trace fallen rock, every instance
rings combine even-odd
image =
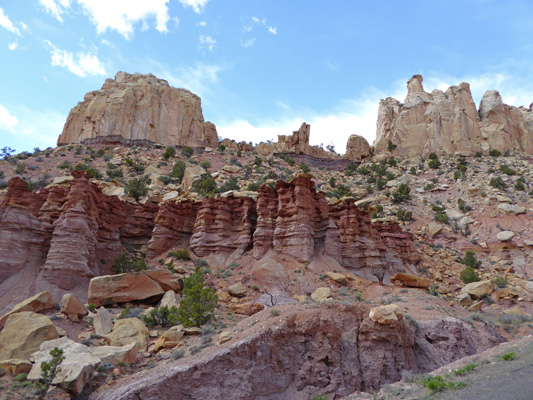
[[[230,307],[231,311],[232,311],[237,314],[250,316],[254,314],[263,310],[265,306],[261,303],[257,303],[247,302],[246,303],[236,304],[231,304]]]
[[[442,231],[443,227],[443,226],[434,222],[431,222],[427,225],[429,233],[432,238]]]
[[[478,300],[478,301],[473,303],[473,304],[469,306],[467,310],[470,312],[475,312],[480,311],[484,303],[484,300]]]
[[[458,304],[461,306],[466,307],[472,304],[472,299],[468,293],[462,293],[456,296],[457,305]]]
[[[219,335],[218,343],[219,345],[228,341],[232,339],[233,338],[231,333],[227,331],[223,331],[225,332],[221,332]]]
[[[149,301],[161,297],[165,292],[159,283],[154,280],[146,272],[132,272],[123,274],[100,276],[91,279],[88,292],[89,302],[98,306],[109,305],[115,303],[120,303],[141,300]]]
[[[157,352],[164,348],[173,348],[178,346],[185,333],[181,330],[171,330],[164,332],[162,336],[157,339],[154,344],[154,351]]]
[[[169,308],[174,307],[178,308],[181,300],[181,297],[177,295],[174,291],[168,290],[165,294],[162,299],[159,307],[167,307]]]
[[[39,350],[40,345],[44,342],[59,338],[56,328],[49,317],[31,312],[19,312],[8,317],[4,328],[0,333],[0,360],[15,359],[29,360],[31,354]]]
[[[392,277],[390,279],[391,283],[395,284],[397,282],[404,286],[414,288],[420,288],[427,289],[431,286],[431,281],[427,278],[408,274],[404,273],[397,273]]]
[[[138,343],[140,351],[146,351],[147,343],[149,336],[149,331],[139,318],[127,318],[116,321],[112,328],[112,332],[104,336],[105,341],[112,346],[124,346],[134,342]]]
[[[52,358],[50,352],[55,348],[61,349],[65,358],[60,365],[61,369],[51,383],[75,395],[81,394],[91,373],[97,365],[101,363],[101,359],[97,358],[90,354],[89,347],[75,342],[68,338],[64,337],[46,342],[41,345],[40,350],[32,355],[32,360],[34,364],[27,378],[30,380],[36,380],[41,378],[41,362],[49,362]]]
[[[236,297],[244,297],[246,294],[246,286],[245,286],[240,282],[230,286],[228,289],[229,294]]]
[[[391,304],[382,306],[374,307],[370,310],[369,317],[372,321],[380,324],[389,325],[397,324],[396,323],[403,318],[400,308],[396,304]]]
[[[322,302],[327,301],[331,294],[331,289],[328,287],[319,287],[311,294],[311,297],[314,301],[318,302]]]
[[[29,373],[32,367],[32,363],[27,360],[15,359],[9,359],[7,360],[0,360],[0,367],[11,374],[11,375],[15,376],[21,373]]]
[[[113,325],[112,316],[104,307],[100,307],[97,312],[93,320],[93,325],[95,329],[95,333],[100,336],[104,336],[110,333],[112,329]]]
[[[200,328],[196,327],[192,327],[183,329],[184,334],[190,336],[194,336],[201,335],[202,332]]]
[[[505,300],[509,300],[515,298],[519,296],[518,292],[515,291],[507,288],[496,289],[491,295],[491,299],[498,301]]]
[[[139,346],[137,342],[134,341],[129,344],[124,346],[119,347],[113,346],[107,346],[89,347],[90,354],[98,358],[104,363],[108,363],[118,365],[122,363],[129,365],[134,363],[138,354]]]
[[[2,329],[8,317],[13,314],[23,311],[29,311],[37,313],[41,311],[47,310],[55,308],[55,302],[49,292],[44,291],[23,301],[14,306],[12,310],[8,313],[0,317],[0,329]]]
[[[495,284],[490,280],[483,280],[485,281],[473,282],[466,285],[461,289],[461,293],[466,293],[470,295],[473,300],[479,299],[484,296],[489,295],[495,290]]]
[[[497,239],[502,242],[504,242],[508,241],[514,237],[515,235],[515,233],[511,231],[502,231],[497,233]]]
[[[497,206],[498,209],[508,214],[517,215],[521,214],[525,214],[526,210],[526,208],[521,206],[509,204],[510,203],[502,203]]]
[[[68,293],[63,296],[62,300],[62,304],[61,311],[68,316],[70,320],[77,322],[80,319],[78,318],[84,316],[88,313],[83,304],[74,294]]]
[[[525,287],[528,291],[533,292],[533,281],[529,281],[531,282],[527,282]]]
[[[327,271],[327,276],[337,283],[342,283],[345,281],[346,277],[345,275],[338,273],[329,271],[328,273]]]

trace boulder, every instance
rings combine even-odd
[[[232,339],[233,338],[231,333],[227,331],[224,331],[219,334],[218,345],[219,343],[219,345],[228,341]]]
[[[27,360],[15,359],[9,359],[7,360],[0,360],[0,367],[11,374],[11,375],[15,376],[21,373],[29,373],[32,367],[32,363]]]
[[[0,333],[0,360],[12,359],[12,358],[25,360],[29,360],[31,354],[37,351],[43,342],[59,338],[56,328],[49,317],[34,313],[24,311],[12,315],[8,318],[4,328]]]
[[[475,312],[480,311],[484,303],[484,300],[478,300],[469,306],[467,310],[470,312]]]
[[[101,363],[101,359],[90,354],[89,347],[75,342],[66,337],[62,338],[53,340],[46,342],[41,345],[40,350],[32,355],[32,360],[34,364],[27,378],[30,380],[36,380],[41,378],[41,362],[49,362],[52,358],[50,352],[55,348],[61,349],[65,358],[60,365],[61,370],[51,383],[75,395],[81,394],[91,373],[97,365]]]
[[[159,307],[167,307],[169,308],[174,307],[178,308],[181,300],[181,297],[177,295],[174,291],[170,290],[166,292],[161,301]]]
[[[473,301],[472,300],[472,299],[468,293],[462,293],[456,296],[457,305],[458,304],[464,307],[471,305]]]
[[[345,275],[338,273],[330,271],[328,271],[327,274],[328,277],[334,281],[338,283],[342,283],[345,281],[346,277]]]
[[[206,171],[201,167],[197,165],[188,165],[185,170],[184,176],[182,182],[182,187],[186,190],[190,190],[195,182],[199,180],[202,175],[206,173]]]
[[[244,302],[246,303],[236,304],[231,304],[230,307],[231,311],[232,311],[237,314],[250,316],[264,309],[264,305],[261,303]]]
[[[528,281],[530,282],[527,282],[525,287],[528,291],[533,292],[533,281]]]
[[[0,317],[0,329],[2,329],[8,317],[13,314],[23,311],[29,311],[37,313],[41,311],[47,310],[55,308],[55,302],[49,292],[44,291],[23,301],[14,306],[12,310],[8,313]]]
[[[347,142],[346,151],[344,158],[345,158],[351,161],[360,161],[370,156],[370,145],[364,137],[357,135],[350,135]]]
[[[443,227],[441,224],[438,224],[434,222],[431,222],[427,225],[429,233],[432,238],[442,231]]]
[[[113,320],[112,316],[104,307],[100,307],[97,312],[93,320],[93,325],[95,329],[95,333],[100,336],[104,336],[110,333],[112,329],[113,325]]]
[[[502,242],[506,242],[512,239],[515,235],[515,233],[511,231],[502,231],[497,233],[497,239]]]
[[[154,351],[157,352],[164,348],[173,348],[179,345],[180,342],[184,335],[184,330],[170,330],[165,332],[157,339],[154,344]]]
[[[311,295],[311,297],[314,301],[319,302],[323,302],[329,299],[329,298],[331,294],[331,289],[328,287],[318,287]]]
[[[246,294],[246,286],[245,286],[240,282],[230,286],[228,289],[229,294],[235,297],[244,297]]]
[[[397,273],[392,277],[390,279],[391,283],[395,284],[397,282],[402,285],[407,287],[428,289],[432,283],[428,278],[412,275],[405,273]]]
[[[73,177],[72,175],[67,175],[69,176],[59,176],[54,178],[51,184],[52,185],[57,185],[66,184],[72,182],[74,178]]]
[[[473,282],[466,285],[461,289],[461,293],[469,294],[472,299],[475,300],[479,299],[484,296],[489,295],[495,290],[495,284],[490,280],[483,280],[485,281]]]
[[[129,365],[134,363],[138,354],[139,346],[137,342],[133,341],[129,344],[124,346],[119,347],[113,346],[106,346],[90,347],[89,350],[92,356],[99,358],[104,363],[110,363],[116,365],[123,363]]]
[[[101,276],[93,278],[90,281],[88,294],[89,302],[98,306],[109,305],[115,303],[120,303],[141,300],[152,301],[161,297],[165,292],[159,283],[154,280],[146,272],[132,272],[122,274]]]
[[[160,285],[162,289],[166,292],[170,290],[176,292],[180,292],[183,288],[183,281],[180,276],[172,272],[165,268],[160,268],[162,269],[148,270],[143,272]]]
[[[372,321],[380,324],[387,325],[392,325],[396,323],[403,318],[400,308],[396,304],[391,304],[382,306],[374,307],[370,310],[369,317]]]
[[[70,293],[68,293],[63,296],[61,305],[62,303],[61,311],[69,317],[73,321],[79,321],[78,317],[86,316],[87,312],[86,308],[77,297]]]
[[[497,206],[498,209],[508,214],[517,215],[521,214],[525,214],[526,210],[526,208],[522,206],[515,205],[507,203],[502,203]]]
[[[112,346],[124,346],[135,342],[138,344],[141,351],[146,351],[147,343],[149,336],[149,331],[139,318],[127,318],[116,321],[112,328],[112,332],[104,336],[105,341]]]

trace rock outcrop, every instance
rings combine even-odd
[[[58,139],[58,145],[74,143],[92,144],[96,143],[153,144],[199,147],[218,147],[218,137],[216,128],[212,123],[204,121],[199,97],[185,89],[177,89],[170,86],[167,81],[157,78],[153,75],[129,74],[125,72],[118,72],[114,79],[107,79],[101,89],[87,93],[82,101],[70,111],[62,133]]]
[[[458,154],[468,156],[480,151],[488,152],[491,148],[501,152],[518,151],[533,152],[533,108],[514,107],[503,104],[500,94],[494,90],[485,93],[478,112],[467,82],[451,87],[444,92],[440,90],[434,90],[430,93],[425,92],[422,85],[423,77],[415,74],[408,82],[408,93],[404,103],[392,98],[381,100],[378,113],[377,134],[374,146],[377,153],[387,152],[389,140],[397,146],[393,154],[406,157],[434,152],[438,154]]]
[[[347,142],[346,151],[344,158],[345,158],[351,161],[361,161],[371,156],[371,149],[369,144],[365,138],[361,136],[357,135],[350,135]]]
[[[174,399],[177,393],[187,394],[190,399],[220,398],[247,399],[256,397],[301,400],[310,398],[317,393],[325,394],[330,398],[344,397],[357,390],[372,391],[382,385],[400,379],[403,369],[418,373],[432,370],[435,364],[442,365],[466,353],[473,354],[503,341],[499,333],[475,329],[457,319],[441,320],[427,326],[427,331],[416,334],[413,327],[406,320],[398,320],[389,325],[380,324],[368,318],[370,308],[365,305],[346,305],[332,303],[327,306],[311,305],[302,309],[301,305],[284,307],[282,316],[275,323],[262,327],[269,317],[268,309],[255,315],[260,322],[255,331],[235,342],[228,342],[203,354],[198,358],[158,366],[145,373],[135,374],[110,387],[103,388],[90,396],[94,400],[109,399]]]

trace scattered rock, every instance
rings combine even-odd
[[[443,227],[443,226],[434,222],[431,222],[427,225],[429,233],[432,238],[442,231]]]
[[[408,274],[404,273],[397,273],[392,277],[390,279],[391,283],[395,283],[397,282],[404,286],[414,288],[420,288],[427,289],[431,286],[431,281],[427,278]]]
[[[105,341],[110,345],[119,347],[127,345],[135,341],[139,346],[140,351],[146,351],[147,341],[149,337],[149,331],[139,318],[127,318],[116,321],[112,328],[112,332],[104,336]]]
[[[112,315],[103,307],[100,307],[97,312],[93,320],[93,324],[95,329],[95,333],[100,336],[104,336],[110,333],[112,329],[113,325]]]
[[[514,215],[525,214],[526,210],[526,208],[521,206],[514,205],[507,203],[502,203],[497,206],[498,209],[506,213]]]
[[[224,331],[219,334],[219,338],[218,343],[219,345],[228,341],[232,339],[233,338],[231,333],[227,331]]]
[[[229,294],[236,297],[244,297],[246,294],[246,286],[245,286],[240,282],[230,286],[228,289]]]
[[[183,330],[185,334],[186,335],[190,336],[194,336],[201,335],[202,332],[200,328],[196,327],[189,327],[191,328],[186,328]]]
[[[461,306],[466,307],[472,304],[472,299],[468,293],[462,293],[458,295],[457,294],[456,299],[457,303]]]
[[[160,303],[160,307],[167,307],[169,308],[174,307],[178,308],[181,300],[181,297],[177,295],[174,291],[170,290],[165,293]]]
[[[24,311],[29,311],[37,313],[43,311],[55,308],[55,302],[49,292],[44,291],[23,301],[14,306],[12,310],[8,313],[4,315],[0,318],[0,329],[2,329],[9,316],[16,313]]]
[[[63,296],[62,301],[62,306],[61,311],[69,317],[69,319],[75,322],[79,321],[79,317],[85,316],[88,313],[85,307],[77,297],[70,293],[68,293]]]
[[[164,332],[162,336],[157,339],[154,344],[154,351],[157,352],[164,348],[173,348],[179,345],[180,341],[184,337],[185,332],[181,330],[171,330]]]
[[[505,242],[511,240],[515,235],[515,233],[511,231],[502,231],[497,233],[497,239],[502,242]]]
[[[528,291],[533,292],[533,281],[529,281],[531,282],[527,282],[525,287]]]
[[[467,310],[470,312],[475,312],[480,311],[484,303],[484,300],[480,300],[476,302],[469,306]]]
[[[15,376],[21,373],[29,373],[32,367],[32,363],[27,360],[15,359],[9,359],[7,360],[0,360],[0,367],[11,374],[11,375]]]
[[[39,350],[39,346],[44,342],[59,338],[56,328],[49,317],[34,313],[23,311],[9,316],[3,329],[0,333],[0,360],[15,359],[29,360],[31,354]]]
[[[396,323],[403,318],[400,308],[396,304],[391,304],[382,306],[374,307],[370,310],[369,317],[372,321],[380,324],[389,325],[397,324]]]
[[[329,271],[328,273],[327,271],[327,276],[337,283],[342,283],[345,281],[346,277],[345,275],[338,273]]]
[[[470,295],[473,300],[481,299],[483,296],[490,295],[495,289],[494,283],[490,280],[483,280],[485,281],[473,282],[466,285],[461,289],[461,293],[466,293]]]
[[[254,314],[263,310],[265,306],[261,303],[257,303],[247,302],[246,303],[236,304],[231,304],[230,307],[231,311],[232,311],[237,314],[250,316]]]
[[[328,287],[318,287],[311,295],[311,297],[314,301],[319,302],[323,302],[329,299],[329,298],[331,294],[331,289]]]
[[[139,346],[138,342],[132,342],[129,344],[121,347],[109,346],[105,346],[89,347],[90,354],[102,360],[100,362],[118,365],[122,363],[129,365],[134,363],[138,354]]]

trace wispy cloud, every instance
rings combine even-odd
[[[0,26],[4,28],[10,32],[18,36],[22,35],[21,34],[20,31],[12,22],[9,18],[4,12],[2,8],[0,8]]]
[[[134,25],[140,22],[147,28],[149,18],[155,18],[156,23],[155,26],[158,31],[162,33],[168,32],[167,24],[170,19],[167,4],[169,0],[152,0],[148,1],[142,0],[77,0],[96,27],[97,33],[102,34],[108,30],[114,30],[127,39],[131,38],[134,32]]]
[[[0,128],[4,128],[10,130],[11,130],[19,123],[18,119],[7,110],[3,105],[0,105]]]
[[[275,35],[277,35],[277,28],[275,27],[269,26],[268,29],[269,32]]]
[[[16,39],[15,41],[9,44],[8,45],[8,49],[13,51],[14,50],[18,48],[18,42]]]
[[[49,41],[45,41],[51,52],[51,65],[66,68],[72,73],[80,77],[85,77],[91,75],[105,75],[106,73],[105,69],[96,55],[90,52],[79,52],[75,54],[58,48]]]
[[[256,38],[252,38],[246,41],[245,42],[241,41],[241,46],[246,48],[249,47],[253,46],[256,41]]]
[[[209,0],[179,0],[181,4],[185,7],[191,7],[195,13],[199,14],[203,12],[205,7]]]
[[[71,1],[69,0],[39,0],[39,3],[45,8],[46,12],[50,14],[58,20],[58,21],[63,22],[62,14],[65,14],[70,7]]]
[[[206,27],[207,25],[208,24],[204,21],[201,21],[196,24],[196,25],[200,27]]]
[[[210,51],[212,51],[214,48],[216,44],[216,40],[211,37],[212,36],[207,36],[201,35],[200,38],[200,46],[202,49],[205,48]]]
[[[272,34],[277,35],[277,27],[272,26],[267,24],[267,22],[265,18],[260,18],[253,16],[251,19],[252,22],[259,25],[266,27],[268,32],[269,32]],[[249,26],[245,26],[245,28],[249,27],[251,31],[251,27]]]

